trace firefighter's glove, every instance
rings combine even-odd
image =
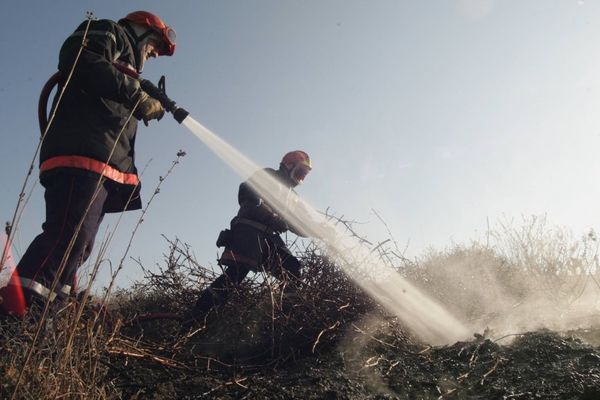
[[[289,230],[289,227],[286,221],[282,217],[277,214],[273,214],[273,217],[271,225],[274,231],[281,233],[285,232],[285,231]]]
[[[160,102],[157,100],[151,97],[145,92],[141,91],[141,92],[137,106],[134,116],[139,120],[143,120],[144,123],[147,127],[149,121],[155,119],[159,121],[164,115],[165,111]]]

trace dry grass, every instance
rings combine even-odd
[[[376,304],[311,242],[292,244],[303,261],[305,282],[298,289],[298,298],[288,302],[283,295],[283,284],[264,272],[251,275],[236,291],[227,304],[215,310],[193,332],[182,331],[178,319],[148,317],[148,313],[167,313],[161,316],[180,316],[193,305],[199,292],[221,272],[204,267],[196,261],[189,246],[176,239],[169,240],[164,262],[159,272],[146,271],[146,278],[129,289],[119,289],[103,307],[73,302],[61,310],[51,310],[29,359],[25,362],[37,325],[29,322],[3,322],[1,326],[0,397],[23,399],[58,398],[110,399],[125,398],[170,398],[189,390],[209,396],[215,390],[243,389],[245,380],[254,374],[277,371],[281,375],[335,353],[345,354],[347,366],[352,366],[357,347],[368,349],[369,343],[403,353],[420,344],[406,333],[401,324]],[[498,329],[535,297],[540,316],[540,299],[547,295],[547,306],[562,303],[571,306],[599,291],[593,280],[597,278],[596,238],[593,234],[576,241],[539,227],[540,219],[517,230],[505,226],[496,233],[496,241],[453,247],[444,251],[431,251],[420,259],[409,261],[398,255],[389,242],[373,245],[384,259],[407,277],[475,327]],[[360,361],[359,371],[389,364],[390,371],[397,362],[374,356]],[[17,391],[15,385],[21,373],[22,378]]]

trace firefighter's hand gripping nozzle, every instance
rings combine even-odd
[[[171,113],[176,121],[181,124],[185,118],[189,115],[189,112],[180,107],[177,107],[175,101],[171,100],[166,94],[165,81],[165,77],[163,76],[159,79],[158,87],[154,85],[151,81],[144,79],[140,79],[140,86],[148,95],[159,101],[165,110]]]

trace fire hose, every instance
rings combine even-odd
[[[159,79],[158,86],[154,85],[151,81],[144,79],[139,79],[140,87],[150,96],[159,101],[165,110],[171,113],[176,121],[181,124],[190,113],[182,108],[177,106],[175,101],[169,98],[166,93],[166,80],[164,75]],[[38,105],[38,118],[41,134],[44,135],[47,129],[48,125],[47,107],[50,94],[54,88],[62,81],[62,74],[56,71],[48,80],[45,84],[40,94]],[[115,63],[114,66],[122,72],[136,79],[139,77],[137,73]]]

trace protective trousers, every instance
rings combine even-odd
[[[44,180],[45,191],[46,219],[42,226],[43,232],[34,239],[21,259],[16,269],[22,284],[28,305],[33,294],[46,298],[43,293],[50,288],[63,263],[64,267],[59,277],[55,292],[64,295],[65,289],[75,284],[77,270],[82,263],[86,261],[92,250],[95,237],[104,215],[104,206],[108,193],[98,175],[66,172],[56,173]],[[72,249],[68,250],[72,241]]]
[[[243,263],[236,263],[230,262],[224,273],[220,276],[206,289],[201,294],[193,309],[192,314],[194,318],[198,319],[209,311],[212,307],[221,305],[225,303],[233,290],[237,287],[250,272],[251,268]],[[275,265],[267,266],[269,272],[279,279],[284,279],[284,269],[298,283],[301,278],[301,265],[299,261],[288,252],[280,251],[283,254],[278,254],[278,259],[281,265]]]

